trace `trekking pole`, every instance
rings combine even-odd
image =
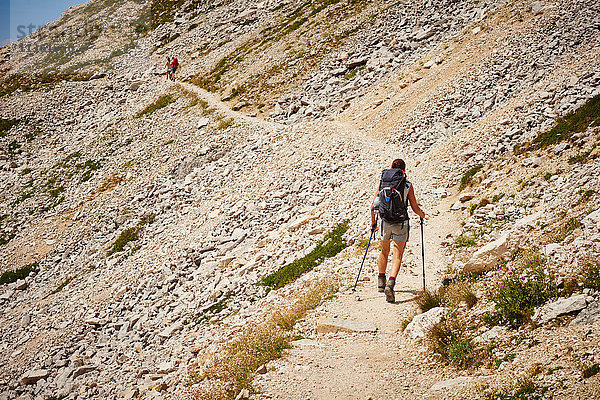
[[[355,284],[353,288],[353,293],[356,289],[356,287],[362,270],[366,257],[370,244],[372,238],[375,232],[376,231],[372,229],[364,256],[363,257],[360,268],[359,269],[358,274],[356,278]]]
[[[422,217],[420,220],[421,231],[422,245],[422,255],[423,275],[423,290],[425,291],[426,286],[425,271],[425,260],[424,241],[424,220]]]

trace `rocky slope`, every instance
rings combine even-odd
[[[128,397],[160,398],[182,393],[189,367],[250,324],[259,324],[275,305],[283,307],[313,278],[337,276],[346,288],[356,270],[358,243],[366,236],[367,210],[382,167],[398,156],[406,158],[423,207],[452,227],[464,220],[462,231],[427,227],[441,239],[435,242],[436,262],[428,265],[432,286],[438,285],[447,266],[461,271],[477,248],[502,237],[507,248],[540,246],[565,278],[578,271],[582,259],[598,255],[598,160],[598,128],[590,128],[558,145],[518,154],[513,152],[553,126],[555,120],[600,94],[600,13],[596,1],[508,2],[371,2],[355,1],[225,2],[182,1],[146,3],[104,0],[77,6],[27,39],[1,49],[2,93],[0,108],[0,273],[28,267],[34,271],[24,279],[0,286],[0,398],[44,398],[65,395],[69,398]],[[338,222],[351,220],[345,237],[352,246],[293,284],[272,292],[255,284],[268,274],[310,252]],[[177,55],[182,65],[176,84],[160,75],[166,55]],[[72,53],[23,50],[25,45],[60,44],[77,49]],[[459,201],[457,185],[466,172],[478,165],[472,185]],[[447,233],[449,242],[472,235],[472,245],[464,250],[440,247]],[[566,217],[584,223],[555,240]],[[412,249],[405,262],[416,269],[418,250]],[[416,277],[406,289],[419,287]]]

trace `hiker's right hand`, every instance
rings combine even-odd
[[[374,233],[376,231],[377,227],[377,223],[376,222],[372,224],[371,229],[371,233]]]

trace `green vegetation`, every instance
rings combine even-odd
[[[585,380],[599,373],[600,371],[600,364],[596,363],[591,366],[586,368],[582,371],[582,376]]]
[[[204,309],[202,313],[198,314],[197,323],[207,320],[220,313],[226,306],[228,301],[232,295],[230,294],[225,296],[218,301],[213,304],[205,309]]]
[[[529,256],[523,260],[522,266],[515,268],[504,266],[500,267],[498,271],[501,275],[496,287],[492,289],[491,297],[496,305],[496,309],[501,315],[503,320],[514,326],[518,326],[529,320],[535,307],[542,305],[548,300],[558,297],[558,288],[556,279],[543,259],[533,256]]]
[[[587,288],[591,288],[596,290],[600,290],[600,262],[596,261],[595,262],[589,261],[585,267],[583,271],[583,277],[582,284],[583,282],[583,287]]]
[[[177,100],[177,97],[171,94],[167,94],[159,97],[158,99],[136,114],[134,118],[140,118],[144,116],[149,115],[158,110],[166,107]]]
[[[35,262],[14,271],[5,271],[0,277],[0,284],[6,284],[15,282],[20,279],[24,279],[32,273],[39,273],[39,263]]]
[[[0,118],[0,137],[4,137],[12,127],[18,125],[21,121],[17,119],[10,119]]]
[[[430,348],[434,353],[439,355],[444,362],[449,362],[457,367],[464,369],[470,368],[476,365],[480,357],[479,351],[471,341],[467,338],[464,326],[453,318],[448,318],[443,320],[432,327],[427,334],[428,343]]]
[[[145,226],[150,224],[154,222],[155,216],[154,214],[148,214],[141,218],[137,225],[126,229],[122,232],[107,252],[107,256],[110,256],[116,253],[120,252],[124,250],[128,243],[138,240],[140,235],[145,228]]]
[[[596,143],[593,147],[586,151],[584,151],[573,156],[569,158],[568,163],[571,164],[581,164],[585,163],[590,160],[590,157],[595,149],[596,149],[598,145]]]
[[[435,307],[442,307],[457,308],[462,302],[470,309],[477,303],[478,299],[472,288],[471,276],[461,275],[454,278],[447,278],[443,280],[441,287],[434,291],[426,290],[420,291],[415,299],[416,304],[423,313]]]
[[[454,240],[452,247],[457,248],[471,247],[476,245],[479,238],[483,236],[484,232],[479,230],[470,229],[463,232],[458,236]]]
[[[350,80],[354,78],[357,74],[357,73],[365,68],[365,65],[354,68],[343,76],[343,79],[348,80]]]
[[[306,294],[288,306],[279,310],[275,310],[262,324],[251,324],[243,331],[235,335],[235,337],[216,353],[212,361],[206,369],[191,369],[191,382],[196,383],[201,383],[193,394],[193,399],[213,399],[218,400],[233,399],[244,388],[251,389],[251,384],[256,370],[261,366],[282,356],[283,352],[291,346],[291,342],[297,337],[291,332],[296,322],[304,318],[308,311],[315,308],[336,291],[338,287],[322,282],[317,282],[309,288]]]
[[[27,76],[19,74],[13,74],[0,83],[0,97],[11,94],[17,90],[28,91],[41,89],[45,87],[52,86],[62,81],[88,81],[92,75],[87,73],[81,74],[77,73],[66,73],[46,72],[30,76]]]
[[[460,184],[459,190],[462,190],[471,185],[472,183],[473,177],[484,167],[481,165],[476,165],[470,169],[465,173],[461,179]]]
[[[516,148],[515,151],[517,154],[532,150],[541,149],[549,146],[554,145],[566,140],[571,140],[573,134],[585,131],[589,126],[600,126],[600,94],[591,99],[580,108],[558,119],[552,129],[546,132],[539,134],[532,142],[527,144],[520,148]]]
[[[217,129],[222,130],[226,129],[234,124],[234,119],[232,118],[220,118],[219,121],[217,128]]]
[[[561,220],[561,224],[554,235],[552,235],[552,241],[559,243],[563,241],[573,232],[577,229],[581,227],[581,217],[571,217],[565,221]]]
[[[486,395],[486,400],[541,400],[546,392],[548,388],[542,387],[535,383],[531,378],[525,379],[520,378],[513,387],[493,392]]]
[[[349,227],[348,221],[344,221],[339,224],[330,232],[326,235],[324,239],[317,243],[315,249],[305,256],[285,266],[262,279],[259,284],[271,287],[276,289],[282,287],[291,282],[320,264],[326,259],[334,256],[347,247],[347,243],[343,240],[343,236]]]
[[[50,293],[54,294],[58,293],[61,291],[68,285],[73,281],[74,277],[69,277],[67,278],[59,284],[59,286]]]

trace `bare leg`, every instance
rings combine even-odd
[[[389,240],[387,241],[383,241],[381,242],[382,246],[382,249],[380,254],[378,258],[378,265],[379,273],[381,273],[385,274],[387,267],[387,263],[390,250],[390,242]]]
[[[391,271],[390,276],[396,278],[399,272],[406,243],[393,240],[393,245],[392,267]],[[389,251],[389,241],[388,243],[388,253]],[[381,272],[381,267],[380,270]]]

